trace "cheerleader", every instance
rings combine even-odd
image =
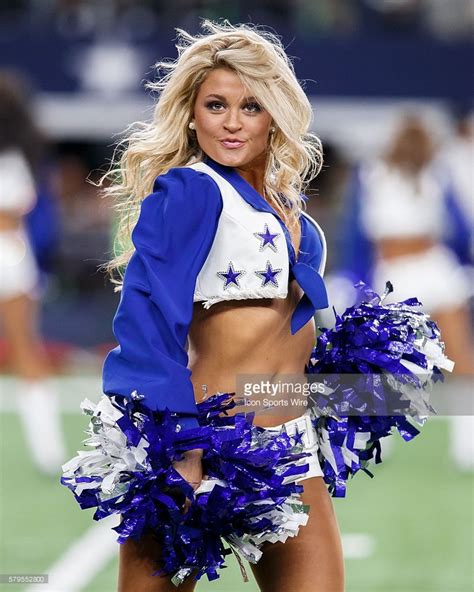
[[[388,281],[383,297],[358,284],[365,294],[361,303],[336,316],[335,328],[323,330],[315,345],[314,311],[329,307],[323,275],[327,249],[324,234],[316,221],[306,214],[301,189],[322,167],[322,143],[309,132],[312,110],[279,40],[252,27],[203,22],[204,34],[194,37],[180,31],[178,60],[159,64],[168,72],[151,88],[160,92],[152,122],[143,124],[127,138],[117,166],[112,168],[107,192],[117,198],[121,219],[118,229],[120,254],[107,266],[122,296],[113,323],[118,346],[106,356],[103,371],[103,395],[97,405],[85,398],[81,407],[91,417],[86,444],[92,447],[64,464],[61,483],[71,489],[82,508],[96,508],[94,520],[119,513],[119,591],[192,589],[203,574],[215,580],[227,554],[234,552],[246,577],[242,558],[249,560],[261,591],[338,592],[344,590],[344,568],[340,533],[330,496],[344,497],[348,480],[361,469],[372,476],[367,467],[373,456],[380,463],[380,439],[397,430],[407,442],[420,432],[406,419],[408,414],[422,424],[432,409],[423,390],[454,364],[445,356],[438,328],[420,309],[416,298],[386,306],[382,301],[393,288]],[[257,376],[255,387],[282,384],[273,378],[290,375],[295,385],[318,387],[310,404],[282,406],[278,423],[274,415],[235,413],[238,376]],[[339,388],[338,373],[358,374],[355,388]],[[301,382],[302,374],[330,374],[321,393],[313,375]],[[379,375],[389,375],[386,389]],[[260,385],[258,376],[271,378]]]
[[[376,290],[381,290],[388,276],[397,288],[397,298],[407,298],[415,293],[428,312],[435,318],[442,332],[448,353],[456,362],[456,372],[460,374],[472,374],[472,356],[473,352],[467,301],[470,295],[470,286],[466,271],[460,264],[453,251],[444,243],[451,214],[449,205],[451,189],[448,178],[438,161],[434,159],[435,153],[432,141],[422,122],[414,117],[407,117],[401,124],[384,157],[362,167],[358,178],[360,203],[359,222],[364,234],[375,246],[375,262],[373,274],[373,285]]]
[[[455,123],[455,132],[451,139],[441,151],[439,165],[446,168],[448,177],[453,190],[450,199],[451,210],[456,214],[451,239],[452,246],[463,265],[464,273],[468,279],[471,308],[474,296],[474,194],[472,180],[472,159],[474,152],[474,115],[472,109],[464,109],[458,111]],[[471,411],[471,415],[455,416],[451,418],[450,433],[450,453],[456,467],[462,472],[474,472],[474,417]],[[467,373],[466,389],[469,393],[472,388],[473,358]]]
[[[406,117],[401,123],[384,156],[371,163],[362,166],[355,184],[359,206],[358,220],[363,234],[375,247],[373,285],[375,290],[381,290],[387,277],[397,286],[397,298],[407,298],[415,294],[439,326],[443,335],[447,353],[456,363],[455,372],[458,376],[458,386],[465,382],[466,391],[470,390],[473,371],[474,352],[468,299],[472,296],[472,283],[467,266],[462,265],[454,250],[462,241],[464,248],[458,250],[461,257],[469,248],[469,230],[472,220],[472,189],[469,185],[470,170],[468,162],[473,149],[468,126],[464,138],[456,145],[442,151],[442,158],[436,157],[436,152],[428,131],[422,121],[415,117]],[[462,471],[472,471],[474,466],[473,419],[469,415],[469,402],[465,416],[454,416],[451,420],[451,434],[450,453],[455,466]],[[384,440],[384,453],[389,452],[393,440]]]
[[[43,473],[50,475],[58,472],[66,456],[60,422],[58,394],[51,380],[49,364],[37,330],[39,289],[39,274],[36,262],[25,227],[25,216],[36,204],[36,193],[34,172],[38,157],[39,135],[32,121],[21,86],[15,78],[4,73],[0,74],[0,177],[1,181],[0,202],[0,318],[13,370],[17,377],[17,390],[15,394],[25,439],[35,466]]]
[[[119,199],[123,219],[118,234],[124,251],[108,266],[111,273],[126,266],[123,281],[119,281],[122,297],[114,321],[114,333],[119,344],[105,359],[103,374],[104,392],[110,396],[143,396],[142,402],[154,410],[168,409],[178,414],[182,431],[198,426],[196,405],[206,392],[235,392],[237,374],[303,374],[315,340],[314,310],[328,306],[323,277],[326,256],[324,236],[316,222],[303,212],[302,186],[319,172],[323,156],[319,140],[308,132],[312,115],[311,106],[278,39],[245,26],[217,25],[206,21],[204,36],[191,37],[183,32],[177,62],[160,64],[169,72],[151,88],[160,92],[152,123],[143,125],[129,137],[109,193]],[[311,507],[311,519],[297,537],[265,546],[260,561],[252,567],[261,591],[338,592],[344,590],[344,572],[340,532],[318,460],[317,447],[308,414],[290,410],[278,423],[274,417],[256,416],[254,424],[269,428],[285,422],[289,433],[303,432],[305,449],[312,456],[304,480],[303,502]],[[120,548],[119,591],[175,590],[170,578],[153,575],[154,559],[161,553],[151,533],[137,542],[129,538]],[[187,453],[174,467],[195,489],[203,481],[202,450],[196,449]],[[188,579],[181,589],[193,590],[196,582]],[[134,214],[138,217],[130,236]]]

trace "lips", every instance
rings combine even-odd
[[[235,149],[239,148],[245,144],[245,141],[237,139],[230,138],[226,138],[221,140],[220,141],[220,142],[225,148],[230,149]]]

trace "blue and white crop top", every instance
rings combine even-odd
[[[287,298],[289,281],[295,279],[304,292],[291,318],[291,334],[295,333],[309,321],[317,310],[329,306],[323,279],[326,258],[326,242],[321,228],[304,211],[300,217],[301,237],[298,257],[295,252],[288,229],[271,205],[242,177],[233,169],[206,158],[205,162],[172,169],[157,178],[152,193],[143,200],[138,221],[132,233],[132,239],[135,249],[126,269],[119,305],[113,321],[114,333],[119,345],[107,355],[103,369],[103,389],[105,394],[130,397],[134,390],[144,396],[143,402],[155,410],[169,409],[179,415],[181,427],[197,427],[197,411],[186,348],[188,334],[193,314],[193,302],[202,302],[205,309],[220,301],[260,298]]]

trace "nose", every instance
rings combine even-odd
[[[230,109],[228,113],[228,116],[224,122],[224,128],[231,133],[234,133],[241,129],[242,127],[239,114],[239,109],[236,110]]]

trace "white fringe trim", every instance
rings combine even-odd
[[[194,302],[202,302],[204,309],[208,309],[213,305],[220,302],[225,301],[253,299],[276,298],[285,299],[288,294],[287,290],[283,293],[279,293],[274,290],[260,290],[248,291],[248,290],[244,293],[231,294],[229,293],[214,297],[208,298],[202,294],[196,293],[194,297]]]

